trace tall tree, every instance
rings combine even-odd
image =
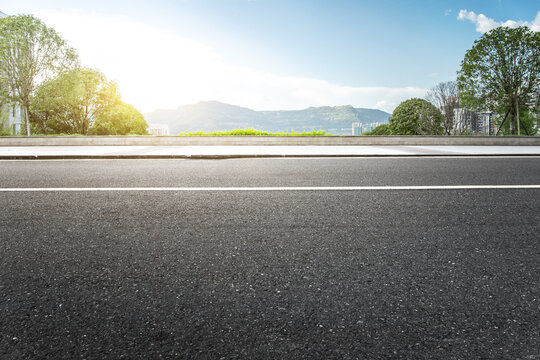
[[[458,88],[465,105],[474,109],[489,110],[505,114],[504,120],[509,116],[510,122],[510,133],[515,135],[515,130],[520,111],[531,109],[531,99],[538,95],[540,91],[540,33],[532,31],[526,27],[511,28],[499,27],[483,35],[480,39],[476,40],[472,48],[467,51],[461,65],[461,69],[458,73]]]
[[[47,26],[38,19],[29,15],[21,15],[17,16],[10,16],[0,19],[0,72],[5,74],[13,97],[21,106],[24,112],[26,130],[26,134],[30,135],[29,111],[31,102],[31,97],[39,82],[44,80],[75,64],[77,59],[74,49],[68,46],[55,30]]]
[[[426,98],[429,101],[441,111],[443,120],[444,134],[449,135],[459,133],[463,127],[456,123],[461,117],[457,116],[456,112],[460,112],[462,107],[459,95],[456,81],[449,81],[447,82],[441,82],[428,91]]]

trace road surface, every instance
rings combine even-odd
[[[540,158],[392,158],[181,160],[102,160],[0,161],[0,358],[100,359],[105,358],[273,358],[338,359],[417,358],[485,358],[540,359],[540,250]]]

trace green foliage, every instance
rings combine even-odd
[[[373,129],[373,130],[363,133],[362,136],[382,135],[392,135],[391,129],[389,124],[382,124]]]
[[[247,129],[236,129],[229,131],[206,132],[200,131],[185,133],[180,133],[177,135],[184,136],[248,136],[325,136],[332,135],[320,130],[313,130],[310,132],[294,132],[296,131],[286,132],[281,131],[279,132],[268,132],[249,128]]]
[[[31,115],[33,125],[43,134],[59,133],[66,134],[90,134],[109,135],[146,134],[147,124],[142,115],[135,108],[121,101],[116,84],[109,82],[103,74],[96,70],[85,68],[76,68],[62,73],[58,76],[41,84],[32,100]]]
[[[11,103],[12,100],[10,94],[9,82],[5,74],[3,74],[0,70],[0,107]]]
[[[90,134],[99,135],[148,135],[147,129],[148,125],[142,114],[131,105],[123,102],[120,102],[99,114],[90,131]]]
[[[8,127],[8,115],[7,111],[2,111],[4,110],[2,105],[0,103],[0,133],[10,133],[10,131]]]
[[[497,112],[504,117],[507,112],[510,116],[510,133],[514,135],[517,118],[517,109],[533,111],[534,105],[532,99],[540,94],[540,33],[532,31],[526,27],[511,28],[505,27],[499,27],[485,34],[475,42],[472,48],[467,51],[461,65],[461,69],[458,73],[458,87],[464,105],[475,110],[489,110]]]
[[[424,99],[414,98],[402,102],[394,111],[390,120],[389,126],[390,134],[395,135],[439,135],[443,133],[442,118],[442,113],[433,105]]]
[[[38,81],[48,78],[74,65],[78,61],[74,50],[67,45],[54,29],[48,27],[35,17],[27,15],[5,17],[0,19],[0,72],[5,76],[11,97],[22,106],[25,114],[26,130],[28,136],[30,131],[30,126],[27,115],[30,109],[31,97],[37,86]]]
[[[96,70],[85,68],[76,68],[62,73],[58,76],[43,83],[37,90],[33,98],[31,111],[33,123],[41,129],[43,133],[87,134],[99,114],[118,103],[121,99],[115,84],[107,81],[104,75]]]

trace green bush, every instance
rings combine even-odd
[[[90,135],[148,135],[147,129],[148,125],[141,113],[131,105],[120,101],[119,103],[100,113],[97,117],[89,132]]]
[[[390,120],[390,131],[392,135],[442,135],[444,130],[442,124],[443,119],[441,112],[433,105],[424,99],[414,98],[402,102],[394,111]]]
[[[392,135],[391,131],[390,126],[389,124],[384,124],[378,126],[371,131],[363,133],[362,135],[364,136],[381,135]]]

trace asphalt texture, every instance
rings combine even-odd
[[[540,359],[540,189],[483,189],[475,190],[172,192],[44,192],[0,193],[0,359],[157,359],[161,358],[226,359],[389,359]],[[280,186],[413,185],[540,184],[540,158],[454,158],[356,159],[137,160],[41,161],[0,161],[0,187]]]

